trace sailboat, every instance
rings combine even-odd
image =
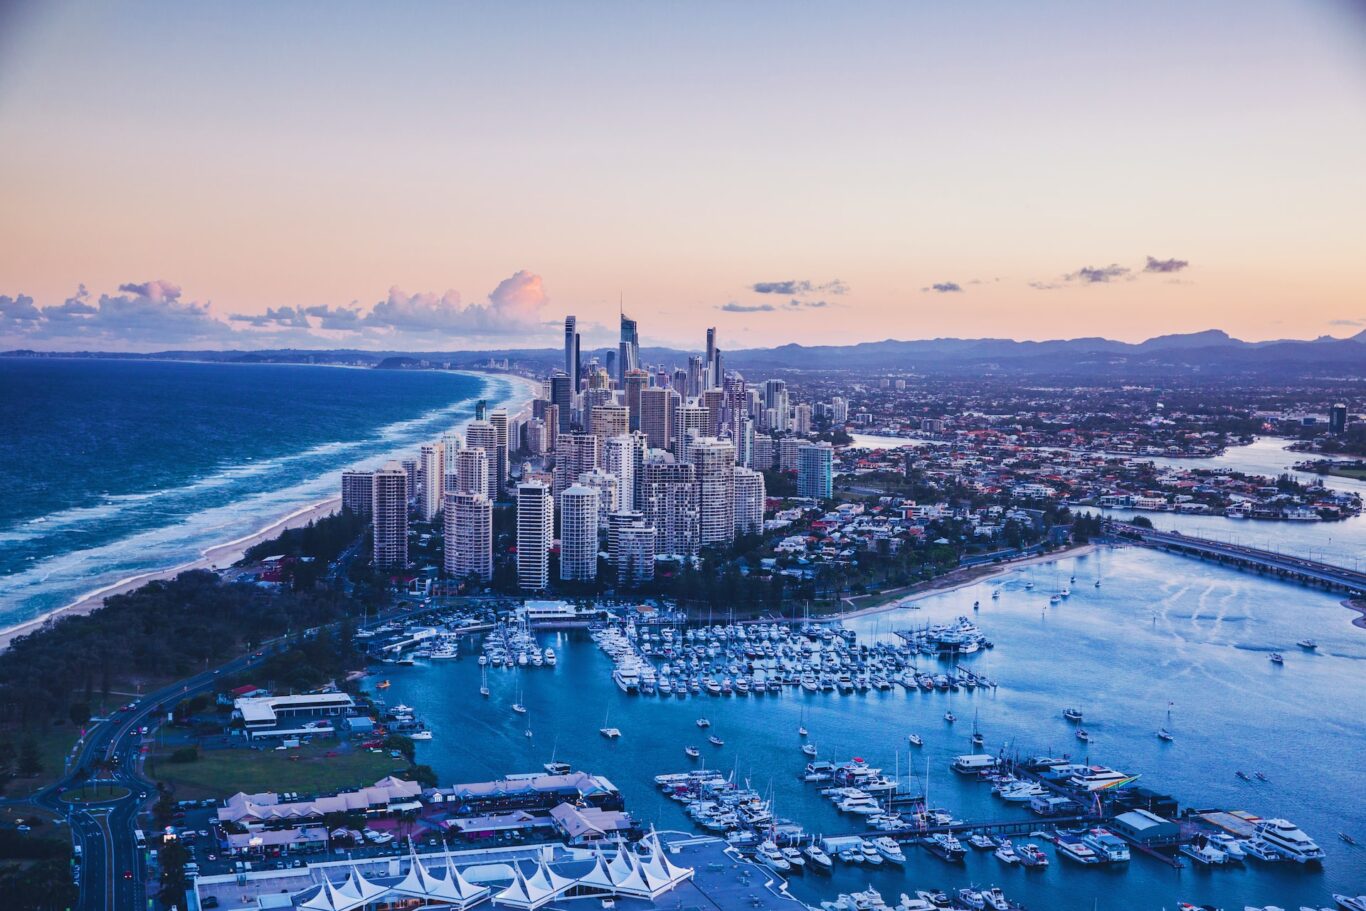
[[[529,714],[527,714],[527,720],[526,727],[524,731],[524,737],[530,738],[534,735],[530,727],[529,718]]]
[[[973,745],[979,747],[984,744],[984,737],[978,727],[978,712],[974,708],[974,715],[973,728],[971,738]]]
[[[801,751],[806,755],[813,758],[817,756],[817,749],[814,743],[806,743],[801,747]]]
[[[521,687],[519,684],[518,693],[518,699],[511,707],[513,712],[520,714],[527,714],[527,708],[522,701],[522,692]]]
[[[547,773],[552,774],[560,775],[569,773],[573,768],[568,763],[557,761],[558,736],[553,744],[551,761],[543,764],[543,768]]]
[[[1157,737],[1166,742],[1170,742],[1174,740],[1174,736],[1170,730],[1172,725],[1171,718],[1171,709],[1172,703],[1168,702],[1166,725],[1157,731]]]
[[[804,737],[808,736],[808,730],[805,725],[806,713],[806,706],[803,704],[802,711],[801,721],[797,730],[800,737]]]
[[[608,726],[608,721],[610,717],[610,708],[605,715],[604,720],[604,725],[600,730],[601,735],[609,739],[615,739],[620,737],[622,732],[617,728]]]
[[[490,696],[490,691],[488,686],[487,673],[487,666],[481,667],[481,684],[479,692],[482,697],[487,698]]]

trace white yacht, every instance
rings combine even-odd
[[[1121,839],[1105,828],[1093,828],[1084,835],[1082,841],[1104,862],[1111,863],[1128,862],[1131,858],[1129,846]]]
[[[825,871],[829,871],[833,868],[833,863],[829,855],[825,852],[817,845],[814,842],[804,849],[804,853],[813,867],[813,869],[819,869]]]
[[[883,836],[874,840],[872,844],[881,856],[895,864],[903,864],[906,860],[905,856],[897,842],[889,837]]]
[[[1292,823],[1283,819],[1270,819],[1259,823],[1256,828],[1256,835],[1274,850],[1288,859],[1301,863],[1321,863],[1324,858],[1324,852],[1313,840]]]
[[[778,847],[772,841],[766,840],[759,845],[756,851],[757,859],[776,872],[789,872],[792,866]]]

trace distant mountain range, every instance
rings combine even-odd
[[[723,352],[726,368],[743,371],[844,371],[899,370],[953,374],[1020,374],[1107,378],[1179,375],[1287,377],[1310,376],[1360,378],[1366,375],[1366,330],[1345,340],[1325,336],[1312,340],[1241,341],[1218,329],[1201,332],[1158,336],[1136,344],[1095,337],[1044,341],[942,338],[923,340],[887,340],[840,346],[795,344]],[[538,371],[554,369],[562,362],[559,348],[485,350],[393,351],[276,349],[251,351],[167,351],[145,354],[86,352],[46,353],[13,350],[0,356],[95,357],[196,360],[224,362],[356,364],[399,368],[420,366],[423,361],[466,367],[486,366],[491,360],[507,359],[513,366]],[[640,351],[643,363],[685,367],[690,351],[649,346]],[[607,348],[584,351],[583,358],[606,355]]]

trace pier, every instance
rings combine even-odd
[[[1131,542],[1177,554],[1215,561],[1230,566],[1355,596],[1366,595],[1366,572],[1270,551],[1177,533],[1152,530],[1125,523],[1112,522],[1107,524],[1107,531]]]

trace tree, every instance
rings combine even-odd
[[[69,707],[68,716],[74,725],[81,726],[85,724],[91,716],[90,707],[87,702],[75,702]]]
[[[19,776],[32,777],[41,773],[42,765],[36,744],[31,738],[26,738],[21,742],[19,754],[18,770]]]

